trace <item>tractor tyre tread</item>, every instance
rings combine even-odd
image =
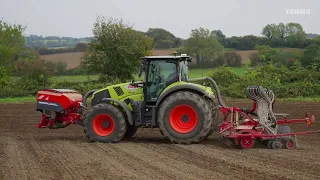
[[[206,138],[207,135],[210,131],[213,123],[212,118],[212,113],[209,105],[206,100],[197,94],[187,91],[179,91],[172,94],[167,97],[161,104],[158,111],[158,118],[159,128],[164,137],[169,139],[171,143],[184,144],[189,144],[198,143]],[[181,137],[176,137],[182,134],[176,132],[173,130],[168,130],[171,126],[165,124],[169,124],[169,115],[172,108],[171,106],[178,101],[183,101],[185,100],[191,101],[194,104],[196,104],[196,106],[192,108],[198,107],[202,112],[197,111],[195,112],[200,113],[204,116],[203,121],[201,124],[202,119],[197,120],[202,126],[198,132],[193,132],[194,130],[187,134],[192,133],[191,137],[187,138]]]
[[[209,98],[207,101],[210,107],[210,111],[212,112],[212,123],[210,129],[210,130],[206,136],[207,139],[217,128],[218,126],[218,113],[216,109],[215,110],[215,106],[214,102],[212,102]]]
[[[133,125],[127,125],[127,128],[126,133],[124,137],[125,138],[129,138],[133,137],[136,133],[138,129],[139,128]]]
[[[92,107],[92,108],[88,114],[86,115],[84,123],[84,130],[86,134],[87,138],[88,138],[92,141],[106,143],[115,143],[121,140],[125,135],[127,128],[127,123],[124,115],[122,111],[120,111],[116,106],[109,104],[101,103]],[[114,132],[106,137],[102,137],[97,135],[92,128],[92,123],[96,113],[97,112],[102,110],[103,112],[108,111],[109,111],[113,117],[115,125]],[[103,113],[99,113],[97,114],[101,114]]]

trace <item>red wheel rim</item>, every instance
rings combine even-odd
[[[294,142],[292,141],[294,140],[288,140],[286,144],[287,149],[294,149],[296,147]]]
[[[240,143],[242,147],[242,148],[247,149],[249,149],[253,147],[254,143],[254,139],[250,137],[245,137],[240,139]]]
[[[110,115],[106,114],[101,114],[97,116],[96,116],[93,121],[93,129],[97,135],[102,136],[107,136],[111,134],[113,132],[114,128],[114,121]]]
[[[196,113],[195,109],[188,105],[178,105],[171,111],[170,116],[170,124],[171,126],[176,132],[181,133],[188,133],[192,131],[196,126],[198,121],[197,113]]]

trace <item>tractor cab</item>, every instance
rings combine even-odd
[[[173,83],[181,81],[188,82],[188,65],[191,61],[191,57],[186,55],[185,53],[180,56],[147,56],[142,59],[140,69],[139,76],[140,78],[144,71],[144,85],[143,83],[144,91],[145,101],[149,103],[156,103],[157,99],[163,90],[167,87]]]

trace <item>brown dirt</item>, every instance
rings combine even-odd
[[[68,63],[67,64],[67,68],[70,69],[74,68],[80,65],[82,58],[84,54],[83,52],[75,52],[71,53],[65,53],[55,54],[45,55],[41,55],[40,58],[47,61],[58,62],[60,61]],[[153,53],[154,55],[163,56],[169,55],[173,53],[173,50],[169,49],[165,49],[163,50],[153,50]]]
[[[249,59],[249,57],[252,53],[257,52],[259,51],[255,50],[246,50],[244,51],[235,51],[236,53],[240,55],[242,59],[242,63],[246,63]]]
[[[298,136],[301,149],[293,150],[271,150],[261,146],[247,150],[242,150],[228,147],[217,140],[213,136],[199,144],[187,145],[170,144],[167,140],[163,138],[157,129],[147,129],[139,130],[135,137],[115,144],[89,143],[84,136],[82,128],[76,125],[57,130],[39,129],[35,126],[38,122],[41,115],[35,111],[35,104],[29,103],[27,104],[0,104],[0,179],[319,179],[320,175],[319,169],[320,165],[320,134]],[[291,114],[290,117],[303,117],[306,109],[320,117],[320,103],[293,103],[276,103],[274,112],[285,112]],[[235,104],[241,107],[248,107],[249,103],[241,101],[227,104]],[[305,130],[305,124],[293,126],[295,130]],[[316,123],[313,127],[320,129],[320,124]]]
[[[67,68],[70,69],[74,68],[80,65],[80,63],[82,60],[83,54],[85,53],[81,52],[75,52],[71,53],[65,53],[55,54],[45,55],[41,55],[40,58],[47,61],[58,62],[60,61],[68,63],[67,64]]]

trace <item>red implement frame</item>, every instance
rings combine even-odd
[[[73,106],[70,107],[70,109],[65,110],[64,115],[62,115],[59,113],[57,113],[55,118],[54,120],[50,120],[46,115],[42,114],[42,118],[38,125],[37,123],[37,128],[48,128],[46,127],[53,128],[63,128],[68,126],[72,124],[80,124],[81,126],[82,122],[81,119],[82,119],[80,114],[77,111],[79,107],[80,109],[80,104],[78,103]]]
[[[245,111],[237,107],[220,107],[220,110],[224,117],[223,123],[220,127],[220,131],[219,135],[229,139],[234,139],[237,146],[240,139],[244,138],[248,139],[249,138],[253,138],[253,139],[257,138],[262,141],[264,140],[275,139],[283,137],[287,137],[304,134],[318,133],[320,130],[316,131],[295,132],[286,134],[276,134],[276,135],[268,133],[263,127],[261,127],[257,119],[250,117],[249,114],[254,112],[257,107],[256,101],[253,101],[253,106],[250,111]],[[303,119],[289,119],[284,115],[283,119],[277,120],[277,124],[280,125],[295,123],[306,123],[309,128],[311,123],[315,123],[315,117],[313,114],[310,119],[308,115],[310,114],[306,113],[306,117]],[[239,119],[239,114],[245,118],[245,121],[240,124]]]

